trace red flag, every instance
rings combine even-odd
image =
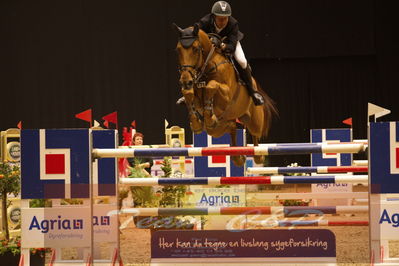
[[[352,117],[348,118],[342,121],[343,124],[344,122],[344,124],[352,126]]]
[[[17,125],[18,128],[21,129],[22,129],[22,121],[19,121],[19,123]]]
[[[117,111],[114,112],[109,114],[101,118],[104,120],[108,122],[107,124],[109,127],[109,122],[116,124],[116,129],[118,129],[118,122],[117,115]]]
[[[131,122],[131,126],[135,129],[136,129],[136,121],[135,120]]]
[[[109,128],[109,123],[106,119],[104,122],[105,123],[103,123],[106,128]]]
[[[75,115],[76,118],[86,121],[90,123],[90,127],[92,127],[92,109],[87,109],[89,110],[86,110],[82,112]]]
[[[117,113],[116,111],[114,112],[109,114],[103,117],[102,118],[102,119],[112,123],[117,124]]]

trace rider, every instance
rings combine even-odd
[[[257,105],[264,105],[264,99],[262,95],[254,89],[252,81],[251,69],[245,57],[240,41],[244,35],[239,31],[238,22],[235,18],[231,16],[232,12],[230,5],[224,1],[216,1],[213,6],[210,14],[205,15],[199,22],[199,27],[207,33],[217,33],[221,38],[225,37],[223,42],[221,45],[222,50],[227,53],[234,54],[234,58],[240,66],[238,69],[241,77],[245,83],[249,94],[252,98],[256,106]]]

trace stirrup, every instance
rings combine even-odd
[[[176,101],[176,105],[181,105],[185,104],[185,99],[186,98],[182,97],[180,98]]]
[[[255,105],[257,106],[262,105],[264,104],[264,100],[263,96],[259,93],[257,92],[253,92],[253,94],[251,95]]]

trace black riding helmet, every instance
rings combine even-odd
[[[217,1],[219,2],[215,2],[212,8],[211,13],[217,16],[231,16],[232,12],[230,5],[225,1]]]

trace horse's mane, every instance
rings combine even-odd
[[[205,51],[207,54],[210,51],[211,47],[212,44],[208,35],[206,32],[200,29],[199,30],[198,34],[199,40]]]

